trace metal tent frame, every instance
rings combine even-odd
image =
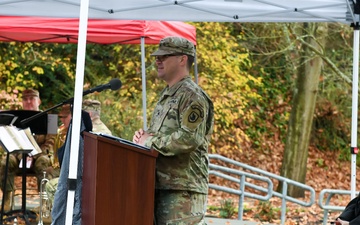
[[[0,3],[0,15],[15,15],[80,18],[79,36],[77,57],[74,108],[74,112],[81,112],[85,57],[86,36],[88,24],[88,18],[119,19],[164,20],[181,21],[254,22],[337,22],[354,25],[353,80],[353,85],[351,143],[352,154],[351,171],[351,198],[355,197],[356,165],[357,141],[358,83],[359,51],[359,0],[232,0],[5,0]],[[79,138],[80,128],[80,113],[76,113],[73,118],[70,166],[69,180],[76,179],[76,173],[78,156]],[[66,224],[72,224],[72,219],[75,190],[69,190],[67,209]]]

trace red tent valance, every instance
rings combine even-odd
[[[110,44],[118,43],[125,44],[140,44],[140,38],[144,36],[146,44],[158,44],[161,39],[167,36],[181,36],[188,39],[196,45],[196,28],[183,22],[171,21],[172,22],[160,21],[126,20],[111,20],[89,19],[88,24],[87,43]],[[67,18],[53,18],[33,17],[11,16],[0,16],[0,41],[40,42],[63,43],[77,43],[78,37],[79,19]]]

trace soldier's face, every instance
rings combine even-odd
[[[59,116],[62,123],[64,124],[65,128],[68,128],[71,120],[71,114],[66,115],[68,116]]]
[[[173,82],[172,81],[177,78],[176,77],[177,73],[179,73],[179,66],[183,59],[183,55],[167,55],[163,56],[160,56],[156,57],[156,62],[158,69],[158,77],[163,80],[167,82],[168,84]]]
[[[39,111],[39,106],[41,103],[41,101],[39,97],[35,96],[25,96],[27,97],[23,97],[22,102],[24,111],[25,110],[30,110]]]

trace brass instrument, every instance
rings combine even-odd
[[[38,225],[43,225],[43,217],[46,218],[50,216],[51,209],[51,205],[46,191],[45,192],[45,187],[46,183],[50,180],[46,179],[46,173],[45,171],[43,172],[44,176],[40,183],[40,193],[39,191],[40,200],[39,219]]]

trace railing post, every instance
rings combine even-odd
[[[243,205],[244,201],[245,185],[245,175],[242,175],[240,179],[240,189],[241,193],[239,201],[238,215],[238,219],[241,220],[242,220],[243,214]]]
[[[281,224],[283,225],[285,224],[286,208],[286,201],[288,185],[286,180],[283,181],[282,197],[282,201],[281,218]]]

